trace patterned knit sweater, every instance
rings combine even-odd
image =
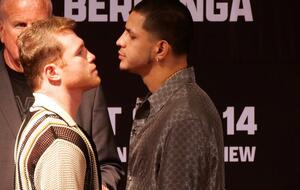
[[[42,94],[34,93],[35,101],[28,114],[26,119],[22,123],[15,145],[15,165],[16,163],[15,186],[15,190],[52,189],[83,189],[88,190],[99,189],[99,180],[97,171],[95,154],[88,139],[75,122],[61,107],[48,97]]]

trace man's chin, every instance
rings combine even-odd
[[[129,69],[128,68],[128,67],[126,63],[122,61],[121,61],[119,65],[119,69],[124,71]]]
[[[94,88],[100,85],[101,83],[101,79],[100,76],[96,82],[95,80],[95,83],[92,88]]]

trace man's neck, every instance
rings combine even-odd
[[[58,104],[75,120],[79,106],[81,102],[81,99],[83,92],[71,92],[58,89],[59,90],[51,91],[51,92],[48,90],[44,91],[42,90],[36,91],[42,93],[50,97],[51,98]]]
[[[3,53],[4,55],[5,64],[6,63],[8,67],[17,72],[21,73],[23,72],[23,68],[21,64],[17,61],[15,61],[8,51],[5,48]]]
[[[187,62],[185,61],[180,61],[182,62],[174,63],[169,63],[171,64],[166,63],[158,64],[152,68],[150,72],[147,75],[143,76],[142,77],[144,83],[147,87],[150,92],[153,93],[159,89],[172,75],[181,70],[187,67]]]

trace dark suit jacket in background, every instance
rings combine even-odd
[[[121,163],[117,153],[112,130],[108,115],[107,108],[105,104],[103,93],[101,87],[90,90],[84,94],[77,118],[78,123],[90,137],[92,137],[96,147],[100,163],[100,167],[103,183],[107,184],[112,189],[117,189],[117,185],[122,175]],[[16,103],[11,84],[5,65],[3,57],[3,53],[1,50],[0,55],[0,134],[0,190],[13,190],[14,186],[14,149],[15,141],[21,122],[21,117]]]

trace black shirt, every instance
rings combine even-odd
[[[26,114],[26,113],[30,107],[33,103],[34,102],[34,98],[32,94],[32,90],[31,89],[27,83],[24,73],[17,72],[9,68],[5,63],[12,86],[13,91],[16,101],[17,106],[21,116],[23,120]]]

